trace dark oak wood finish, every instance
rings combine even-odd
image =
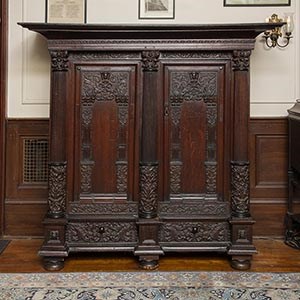
[[[84,25],[21,23],[23,27],[40,33],[46,37],[52,61],[51,90],[51,112],[48,214],[44,221],[45,229],[45,241],[40,251],[44,259],[44,266],[49,270],[60,269],[69,252],[92,251],[96,252],[119,251],[128,251],[139,257],[140,265],[146,269],[156,268],[160,256],[168,252],[206,252],[211,251],[229,254],[232,258],[232,267],[239,269],[247,269],[256,250],[252,242],[252,226],[254,222],[250,215],[248,139],[249,97],[249,59],[257,35],[274,26],[270,24],[182,25],[178,26],[162,25],[141,26],[133,25]]]

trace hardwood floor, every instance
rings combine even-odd
[[[300,250],[294,249],[285,245],[282,240],[264,239],[256,239],[254,243],[259,253],[253,257],[251,272],[300,272]],[[102,253],[90,254],[72,254],[66,260],[64,269],[61,271],[68,272],[109,271],[140,271],[136,258],[129,254],[112,254]],[[43,268],[41,258],[36,254],[43,241],[36,239],[32,240],[12,240],[5,250],[0,256],[0,272],[46,272]],[[170,253],[160,259],[159,271],[232,271],[226,255],[196,254],[188,255],[170,254]]]

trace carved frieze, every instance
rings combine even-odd
[[[230,52],[226,52],[208,51],[200,51],[202,52],[196,51],[165,51],[161,53],[161,58],[166,58],[166,59],[170,58],[175,59],[231,59],[232,55]]]
[[[94,61],[116,59],[139,59],[140,55],[139,52],[128,52],[124,51],[120,52],[115,51],[111,52],[105,51],[94,52],[96,51],[89,52],[85,51],[81,51],[79,52],[71,52],[69,58],[74,61]]]
[[[173,200],[169,202],[159,202],[159,212],[161,216],[170,216],[174,215],[183,216],[192,216],[190,215],[199,216],[208,216],[229,217],[229,207],[228,203],[220,201],[212,201],[208,199],[203,200],[199,200],[191,202],[186,200],[182,201],[178,203]]]
[[[68,55],[68,51],[62,50],[59,50],[55,51],[50,51],[52,71],[67,71],[68,69],[68,60],[69,62]]]
[[[249,50],[242,50],[240,51],[236,50],[234,51],[233,52],[233,70],[236,71],[247,71],[249,70],[250,60],[251,51]]]
[[[158,195],[158,164],[152,164],[154,165],[148,164],[150,165],[140,165],[140,193],[139,212],[140,216],[144,217],[149,218],[155,217],[157,215]]]
[[[66,198],[66,177],[67,165],[65,161],[60,163],[49,163],[49,192],[48,201],[49,209],[48,216],[54,218],[61,217],[65,214]]]
[[[249,162],[231,162],[231,200],[232,212],[234,216],[243,217],[247,217],[249,214],[249,202],[250,198],[249,193]]]
[[[142,65],[143,71],[148,72],[153,72],[158,71],[159,63],[158,65],[159,61],[160,52],[156,50],[151,50],[153,51],[142,51]]]
[[[66,230],[66,241],[72,243],[112,243],[133,242],[137,242],[137,228],[134,222],[129,222],[115,222],[96,222],[74,223],[68,223]]]
[[[104,215],[125,214],[136,215],[137,217],[138,210],[137,203],[131,202],[133,203],[122,203],[115,201],[117,202],[109,203],[102,202],[98,203],[91,203],[87,204],[81,203],[77,203],[75,202],[71,204],[69,213],[72,214],[99,214]]]
[[[225,242],[230,240],[230,231],[228,222],[220,222],[216,223],[206,222],[193,222],[166,222],[161,225],[159,232],[159,241],[162,242]]]

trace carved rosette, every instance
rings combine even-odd
[[[48,201],[49,209],[48,213],[49,217],[56,218],[63,217],[65,212],[66,198],[66,177],[67,165],[65,161],[60,163],[49,163],[49,192]]]
[[[232,212],[233,216],[242,217],[249,217],[249,203],[250,199],[249,192],[249,162],[231,162],[231,200]]]
[[[81,175],[81,192],[84,193],[90,193],[92,189],[92,174],[94,166],[94,162],[92,161],[81,161],[80,169]]]
[[[216,193],[217,183],[217,163],[215,162],[205,162],[206,174],[206,190],[208,194],[212,194]]]
[[[238,51],[240,50],[237,50],[233,51],[233,70],[236,71],[249,71],[250,59],[251,52],[250,50]]]
[[[156,217],[157,213],[158,201],[158,164],[152,164],[144,165],[140,164],[140,200],[139,213],[141,217],[146,218],[152,218]]]
[[[68,60],[69,62],[68,55],[68,51],[62,50],[58,50],[60,51],[50,51],[52,71],[68,71]]]
[[[143,71],[148,72],[154,72],[158,71],[159,65],[158,63],[159,61],[160,52],[156,50],[151,50],[153,51],[143,51],[142,54],[142,65]]]

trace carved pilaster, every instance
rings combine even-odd
[[[140,164],[140,202],[139,211],[140,217],[147,218],[152,218],[156,217],[157,213],[158,201],[158,164]]]
[[[65,212],[66,198],[66,176],[67,166],[66,162],[60,162],[56,163],[49,163],[49,194],[48,201],[49,207],[48,216],[51,218],[58,218],[63,217]]]
[[[238,51],[240,50],[237,50],[233,51],[233,70],[236,71],[247,71],[249,70],[250,60],[251,51],[249,50],[244,50]]]
[[[68,69],[68,51],[62,50],[58,51],[50,51],[52,71],[67,71]]]
[[[232,215],[238,217],[249,217],[250,213],[249,212],[249,199],[250,201],[249,192],[249,162],[231,162],[231,188],[232,190],[231,197]]]
[[[153,51],[143,51],[142,54],[142,65],[143,71],[148,72],[154,72],[158,71],[158,64],[159,60],[160,52],[156,50],[151,50]]]

